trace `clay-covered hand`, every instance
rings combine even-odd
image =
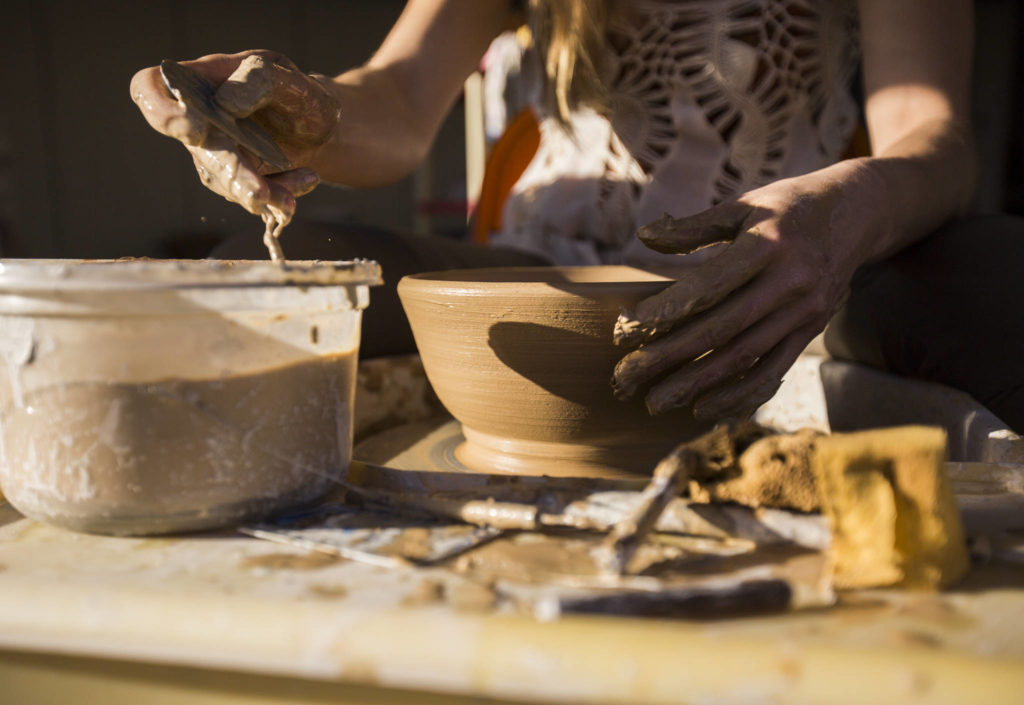
[[[718,253],[687,270],[686,275],[657,295],[643,301],[630,311],[623,311],[615,326],[614,341],[621,346],[640,346],[617,363],[612,382],[616,396],[627,399],[648,386],[645,402],[652,414],[691,404],[696,418],[713,419],[748,415],[775,393],[785,372],[846,297],[853,273],[863,259],[857,252],[858,229],[840,197],[840,187],[834,182],[811,175],[779,181],[692,217],[677,219],[666,216],[640,230],[638,236],[649,248],[668,253],[687,253],[720,242]]]
[[[130,89],[132,97],[153,129],[183,142],[191,154],[201,180],[209,189],[259,215],[266,215],[268,207],[290,215],[295,209],[295,198],[313,190],[319,181],[315,168],[317,155],[336,132],[340,116],[338,101],[330,90],[328,78],[304,74],[285,56],[271,51],[255,50],[230,55],[216,54],[181,63],[197,71],[217,87],[216,100],[225,110],[238,118],[250,116],[265,129],[286,154],[294,168],[279,173],[212,126],[195,111],[178,102],[165,87],[158,67],[143,69],[132,78]]]

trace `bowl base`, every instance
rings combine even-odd
[[[471,470],[485,473],[563,477],[635,478],[639,475],[650,475],[658,462],[668,454],[678,442],[673,440],[603,446],[599,445],[517,440],[487,435],[462,426],[465,440],[454,449],[455,458],[463,465]]]

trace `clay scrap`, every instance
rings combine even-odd
[[[685,448],[698,454],[700,459],[688,484],[691,500],[701,503],[733,502],[750,507],[772,507],[808,512],[820,511],[821,503],[811,461],[816,441],[821,434],[808,428],[792,434],[775,434],[765,427],[752,423],[743,423],[736,425],[722,424],[703,436],[679,448],[675,452]]]

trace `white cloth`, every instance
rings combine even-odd
[[[667,213],[676,217],[693,214],[777,179],[806,173],[835,162],[842,154],[857,123],[858,109],[850,91],[858,62],[856,12],[850,0],[613,0],[610,4],[605,76],[611,98],[607,117],[585,108],[573,114],[571,135],[549,117],[542,117],[540,149],[506,201],[501,232],[495,233],[491,242],[544,254],[558,264],[641,263],[665,262],[667,256],[651,252],[634,236],[637,228]]]

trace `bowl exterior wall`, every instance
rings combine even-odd
[[[615,365],[627,351],[612,344],[612,330],[619,311],[664,288],[667,282],[648,281],[601,287],[588,284],[467,285],[407,278],[400,283],[399,291],[430,381],[443,404],[468,429],[467,433],[533,444],[573,444],[620,449],[632,445],[649,447],[652,443],[666,451],[699,429],[688,410],[652,418],[640,398],[621,402],[613,397],[610,382]]]

